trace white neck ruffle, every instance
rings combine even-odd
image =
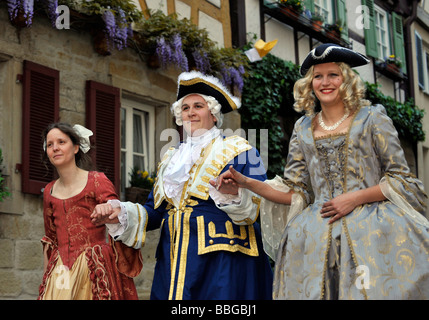
[[[179,203],[184,185],[189,179],[190,175],[189,171],[197,160],[200,158],[202,149],[207,146],[210,142],[221,134],[220,130],[215,126],[206,132],[196,137],[188,136],[185,143],[182,143],[179,148],[172,157],[165,171],[163,178],[165,195],[169,198],[174,200]]]

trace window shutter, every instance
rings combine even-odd
[[[45,185],[53,179],[53,169],[48,170],[41,162],[42,143],[41,136],[43,131],[50,123],[58,121],[59,117],[59,71],[28,61],[24,61],[23,88],[23,113],[22,117],[23,121],[22,136],[22,192],[33,194],[40,195]]]
[[[364,31],[366,51],[366,55],[373,57],[378,58],[377,42],[377,38],[375,24],[375,19],[374,0],[362,0],[362,5],[367,7],[368,15],[363,12],[361,13],[364,14],[364,24],[368,24],[369,29],[364,26]],[[369,18],[369,23],[365,20]]]
[[[93,131],[92,142],[95,146],[93,154],[93,159],[98,171],[104,172],[114,185],[118,193],[120,186],[120,147],[119,143],[120,135],[120,89],[114,87],[92,81],[87,81],[86,90],[86,126]]]
[[[403,27],[402,18],[401,16],[393,12],[392,14],[393,44],[395,55],[396,57],[400,59],[402,63],[402,67],[401,67],[403,72],[406,73],[406,59],[404,43]]]
[[[341,20],[342,27],[341,34],[341,38],[347,41],[348,41],[348,31],[347,14],[346,1],[344,0],[337,0],[337,7],[338,13],[337,17],[340,22]]]
[[[423,89],[425,88],[424,78],[424,71],[423,52],[423,48],[422,39],[420,35],[415,30],[416,53],[417,62],[418,80],[419,87]]]

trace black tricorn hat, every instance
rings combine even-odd
[[[363,55],[357,52],[347,48],[339,46],[340,45],[329,43],[320,45],[309,52],[301,66],[300,73],[303,77],[313,65],[331,62],[342,62],[347,63],[351,67],[358,67],[367,64],[371,61]]]
[[[221,106],[221,112],[225,114],[241,107],[241,103],[239,99],[231,94],[218,78],[208,75],[203,74],[197,71],[192,71],[188,72],[184,72],[178,76],[178,82],[177,101],[189,94],[202,94],[214,97],[218,101]]]

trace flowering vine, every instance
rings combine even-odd
[[[102,17],[106,27],[105,32],[108,40],[110,41],[111,47],[116,47],[119,51],[126,47],[128,35],[131,29],[131,24],[127,22],[125,12],[119,7],[112,11],[110,8],[105,10]]]
[[[23,20],[23,25],[19,24],[20,27],[24,26],[28,27],[32,24],[32,20],[34,11],[34,0],[7,0],[8,11],[10,20],[15,21],[18,17],[19,19],[19,14],[21,13],[24,19]]]
[[[183,71],[188,71],[189,69],[188,63],[188,59],[186,55],[183,50],[182,40],[180,34],[174,34],[171,40],[172,41],[168,41],[162,36],[157,40],[156,53],[158,57],[162,67],[165,68],[170,65],[173,64],[179,67]]]
[[[163,68],[173,65],[183,71],[194,69],[216,76],[227,86],[233,86],[241,92],[248,63],[246,56],[239,50],[228,48],[218,49],[216,43],[210,40],[206,29],[200,29],[188,19],[178,19],[176,15],[164,15],[161,10],[151,11],[149,19],[143,19],[143,15],[136,7],[131,0],[28,0],[6,0],[10,19],[15,26],[19,28],[31,26],[34,13],[45,12],[51,21],[53,27],[56,27],[56,23],[59,16],[58,5],[66,5],[69,9],[74,10],[95,19],[84,19],[93,35],[96,50],[99,54],[108,55],[114,49],[121,50],[129,46],[137,51],[140,56],[145,55],[150,57],[154,52]],[[100,21],[102,33],[97,32],[100,28]]]

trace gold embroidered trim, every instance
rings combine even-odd
[[[138,213],[138,228],[140,228],[141,220],[142,216],[141,218],[141,213],[138,205],[136,204],[134,205],[136,206]],[[132,248],[133,246],[134,248],[138,241],[138,231],[135,236],[134,242],[132,246]]]
[[[246,228],[248,235],[249,241],[244,244],[245,246],[236,243],[230,238],[228,234],[223,238],[231,239],[229,244],[225,243],[211,244],[213,240],[210,240],[208,246],[206,246],[206,236],[205,227],[204,216],[197,216],[198,238],[198,255],[204,254],[217,251],[241,252],[247,255],[252,256],[259,256],[254,228],[253,225],[244,226],[240,226],[240,232],[246,232]],[[216,234],[214,229],[214,223],[212,227],[210,227],[210,222],[208,227],[213,229],[211,231],[211,233],[209,229],[209,235],[214,233],[214,234],[219,236],[219,239],[221,234]],[[239,235],[233,235],[237,238],[241,239],[243,237],[243,233]]]
[[[192,208],[186,208],[185,213],[183,221],[182,244],[180,258],[179,271],[177,284],[176,291],[176,300],[183,300],[183,293],[185,281],[186,272],[187,258],[189,244],[190,232],[190,227],[189,223],[191,212],[193,211]]]
[[[351,254],[354,265],[355,263],[355,267],[356,269],[359,265],[356,256],[353,246],[352,242],[348,229],[345,217],[343,217],[341,218],[344,231],[346,235],[346,237]],[[364,287],[362,287],[361,291],[363,295],[365,300],[369,300],[368,299],[367,293]]]
[[[225,223],[225,226],[227,234],[221,233],[216,233],[216,228],[214,222],[210,221],[208,225],[209,235],[212,238],[217,238],[221,237],[231,239],[237,238],[241,240],[243,240],[247,238],[247,234],[245,229],[244,226],[240,226],[240,235],[238,235],[234,234],[234,230],[231,221],[227,220]]]
[[[182,80],[180,81],[180,85],[189,86],[199,83],[203,83],[211,87],[223,95],[224,97],[228,102],[233,110],[235,110],[237,109],[237,105],[235,103],[231,98],[231,97],[226,94],[222,89],[203,79],[199,78],[195,78],[195,79],[186,80]]]

